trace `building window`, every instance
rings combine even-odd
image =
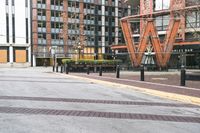
[[[9,42],[9,15],[10,14],[6,13],[6,38],[8,44]]]
[[[46,33],[38,33],[38,39],[42,39],[46,40]]]
[[[200,5],[200,1],[198,0],[186,0],[186,6],[189,6]]]
[[[68,1],[68,7],[79,8],[79,3],[74,1]]]
[[[55,5],[60,6],[64,5],[63,4],[63,1],[61,0],[56,0],[55,3]]]
[[[162,31],[166,30],[168,25],[169,25],[169,21],[170,17],[169,15],[164,15],[166,16],[162,16],[156,17],[156,26],[158,31]]]
[[[186,19],[186,27],[189,28],[200,28],[200,11],[194,11],[189,13],[188,12]]]
[[[7,6],[9,2],[7,1],[9,0],[6,0],[6,4]]]
[[[37,11],[38,16],[46,16],[46,11],[43,9],[38,9],[38,13]]]
[[[12,14],[12,33],[13,39],[13,43],[15,43],[15,16],[16,15]]]
[[[25,7],[28,7],[28,0],[25,0]]]
[[[131,28],[134,34],[139,34],[140,32],[140,22],[134,22],[132,23],[131,24]]]
[[[46,4],[46,1],[44,0],[37,0],[37,3],[40,4]]]
[[[12,1],[12,6],[16,5],[15,4],[15,1],[13,0]]]
[[[154,9],[155,11],[162,10],[169,9],[170,5],[170,0],[154,0]]]
[[[51,5],[54,5],[55,3],[55,1],[53,0],[51,0]]]
[[[46,21],[38,21],[38,28],[46,28]]]
[[[26,43],[29,43],[29,38],[28,40],[29,37],[28,32],[29,34],[28,23],[28,18],[25,19],[26,23]]]

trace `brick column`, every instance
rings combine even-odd
[[[67,56],[66,54],[68,53],[68,1],[64,0],[63,3],[63,29],[62,33],[63,35],[64,49],[64,54]]]
[[[116,46],[119,42],[119,17],[118,19],[119,15],[119,9],[118,11],[119,7],[119,1],[117,0],[115,0],[115,44]]]
[[[108,4],[111,5],[112,5],[112,0],[108,0]]]
[[[102,38],[101,41],[102,39],[102,52],[104,55],[105,51],[105,0],[102,0],[101,11],[101,16],[102,14],[101,19],[102,23],[101,27],[102,25],[101,29],[102,35],[101,34]]]
[[[179,38],[181,38],[184,42],[185,38],[185,30],[186,26],[184,25],[186,25],[185,20],[186,20],[185,15],[186,17],[185,12],[186,11],[179,11],[180,15],[181,13],[180,17],[181,21],[180,26],[180,30],[181,32],[179,34]],[[171,0],[170,3],[170,10],[177,9],[184,9],[186,6],[186,1],[184,0]],[[174,15],[172,11],[171,14],[171,18],[174,18]]]
[[[46,41],[47,45],[46,43],[47,47],[47,50],[49,50],[49,48],[51,45],[51,0],[46,0]]]
[[[32,39],[31,37],[33,44],[32,43],[33,46],[33,53],[37,52],[38,40],[38,23],[37,8],[37,0],[32,0],[32,8],[31,6],[32,10]]]
[[[153,9],[153,0],[140,0],[140,15],[145,14],[150,14],[149,18],[150,17],[152,17]],[[144,25],[144,21],[142,18],[140,21],[140,27],[141,31],[140,29],[140,34],[142,34],[143,29],[142,31]]]
[[[80,44],[83,45],[84,43],[84,5],[83,0],[80,0],[79,5],[80,12],[79,16],[80,22]]]

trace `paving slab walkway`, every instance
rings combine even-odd
[[[198,81],[189,81],[190,86],[194,86],[192,87],[194,88],[186,86],[185,87],[177,85],[179,82],[180,84],[179,76],[177,72],[158,72],[153,73],[151,72],[146,74],[145,77],[145,81],[140,81],[140,76],[138,71],[138,73],[134,72],[131,75],[131,72],[123,72],[120,77],[121,78],[116,78],[116,74],[114,73],[103,73],[103,76],[99,76],[99,74],[97,73],[90,73],[89,75],[85,73],[70,73],[70,75],[72,75],[86,78],[99,80],[109,82],[114,83],[131,86],[148,89],[157,91],[175,94],[173,97],[177,97],[186,96],[185,99],[187,101],[197,103],[200,105],[200,82]],[[166,95],[166,97],[169,97],[169,95]],[[179,100],[183,100],[181,99],[176,99]],[[177,95],[181,95],[179,96],[175,96]],[[187,83],[188,85],[188,80]]]
[[[199,133],[200,129],[200,107],[196,105],[176,101],[163,98],[142,93],[139,91],[121,86],[114,86],[98,82],[87,80],[86,75],[80,76],[69,75],[57,73],[53,73],[51,68],[42,68],[4,68],[0,69],[0,133],[103,133],[162,133]]]

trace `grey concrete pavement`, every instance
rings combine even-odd
[[[80,133],[143,133],[199,133],[200,129],[200,108],[196,106],[160,98],[153,96],[147,95],[137,91],[124,89],[118,86],[113,87],[105,85],[73,78],[69,75],[52,73],[52,68],[47,68],[42,67],[38,68],[0,68],[0,133]]]

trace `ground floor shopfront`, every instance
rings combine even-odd
[[[0,46],[0,67],[30,67],[31,65],[31,47],[29,46],[19,46],[21,45],[13,46],[8,46],[4,45],[6,46]]]
[[[180,68],[182,65],[189,69],[200,69],[200,45],[189,45],[191,46],[187,45],[189,46],[176,46],[174,49],[174,51],[171,56],[169,63],[169,67],[172,68]]]
[[[176,46],[174,48],[167,66],[168,69],[180,69],[182,65],[188,69],[200,69],[200,43],[199,45],[195,44],[195,45]],[[115,59],[121,59],[123,62],[123,69],[128,70],[136,69],[132,67],[132,63],[131,63],[128,51],[125,49],[121,49],[123,50],[118,50],[118,51],[115,55]],[[147,55],[149,54],[145,54],[142,60],[142,64],[146,66],[153,67],[153,69],[155,69],[157,68],[156,63],[156,59],[155,54],[150,54],[151,58],[149,58]],[[151,61],[145,61],[146,59],[151,59]],[[145,63],[148,62],[149,64]]]

